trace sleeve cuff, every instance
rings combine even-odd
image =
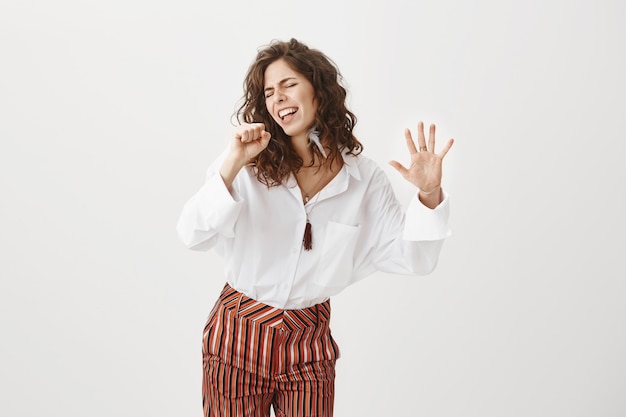
[[[229,190],[226,186],[218,171],[212,171],[207,174],[207,178],[205,183],[197,194],[198,202],[198,206],[204,208],[197,211],[198,214],[202,214],[202,218],[197,220],[201,229],[208,230],[214,230],[226,237],[234,237],[234,227],[243,203],[243,200],[234,186]]]
[[[431,209],[423,205],[417,196],[412,198],[407,209],[403,234],[403,239],[411,241],[432,241],[445,239],[451,235],[451,230],[448,223],[449,211],[449,197],[447,193],[442,190],[443,198],[442,202],[435,208]]]

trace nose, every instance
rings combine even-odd
[[[280,88],[276,88],[273,95],[274,101],[274,102],[279,103],[285,101],[286,97],[285,98],[284,91]]]

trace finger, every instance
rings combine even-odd
[[[408,149],[410,154],[413,154],[418,152],[417,150],[410,131],[408,128],[404,130],[407,147]]]
[[[254,126],[253,135],[253,140],[257,140],[261,138],[263,130],[261,126],[256,125]]]
[[[257,127],[252,125],[246,130],[246,142],[250,142],[254,141],[260,136],[260,132],[257,131]]]
[[[255,140],[257,136],[255,130],[256,129],[250,128],[246,130],[246,142],[251,142]]]
[[[266,129],[264,123],[259,122],[255,122],[250,125],[255,128],[260,128],[261,131]]]
[[[408,169],[398,162],[394,160],[393,160],[388,163],[394,168],[404,177],[408,177],[409,172]]]
[[[454,139],[452,137],[446,144],[445,146],[439,154],[439,156],[443,159],[453,144],[454,143]]]
[[[420,149],[425,148],[426,146],[424,131],[424,126],[423,122],[420,121],[418,124],[418,145]]]
[[[242,140],[242,138],[244,130],[243,125],[238,125],[233,131],[233,135],[235,139]]]
[[[433,124],[431,124],[429,130],[429,134],[428,149],[432,152],[436,151],[435,150],[435,134],[436,126]]]

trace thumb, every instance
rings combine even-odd
[[[389,165],[390,165],[396,169],[398,171],[402,172],[402,170],[406,170],[406,169],[400,162],[396,161],[389,161]]]
[[[394,168],[404,177],[408,174],[408,170],[401,164],[398,162],[394,160],[393,160],[389,162],[389,166],[390,165]]]
[[[261,146],[262,144],[263,148],[267,147],[271,138],[271,134],[269,132],[265,131],[263,131],[260,138]]]

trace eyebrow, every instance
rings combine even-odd
[[[290,80],[296,80],[296,78],[294,77],[288,77],[283,79],[277,84],[282,85],[289,81]],[[273,87],[265,87],[264,89],[264,93],[265,92],[269,90],[273,90],[275,88]]]

